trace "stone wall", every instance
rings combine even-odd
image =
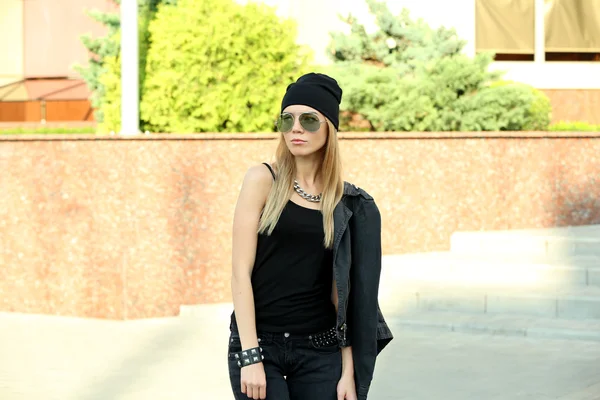
[[[0,138],[0,311],[11,311],[121,319],[177,315],[180,304],[229,301],[229,286],[232,214],[243,176],[248,166],[271,159],[276,142],[271,134],[153,135],[134,137],[70,136],[10,136]],[[544,227],[600,223],[600,134],[525,133],[340,134],[346,178],[374,195],[382,214],[384,254],[448,250],[450,234],[458,230],[485,230]]]
[[[595,124],[600,124],[600,90],[596,89],[543,89],[542,91],[550,98],[552,109],[552,122],[569,121],[580,121]]]

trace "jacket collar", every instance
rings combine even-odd
[[[346,196],[358,196],[360,193],[358,187],[355,186],[355,185],[345,181],[344,183],[344,187],[343,194]]]

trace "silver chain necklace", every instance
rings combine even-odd
[[[302,189],[297,181],[298,180],[294,180],[294,189],[298,194],[301,197],[310,202],[319,202],[321,201],[322,193],[321,193],[317,195],[312,195],[307,193]]]

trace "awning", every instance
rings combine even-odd
[[[48,100],[87,100],[90,96],[90,92],[85,81],[79,79],[58,78],[54,79],[27,79],[7,84],[0,86],[0,101],[25,101]]]
[[[592,52],[596,53],[600,52],[600,1],[596,0],[545,0],[545,42],[546,52]]]
[[[535,0],[476,0],[476,51],[489,51],[502,54],[535,54]]]

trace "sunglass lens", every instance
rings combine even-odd
[[[315,132],[319,130],[321,124],[319,120],[316,115],[310,114],[302,114],[300,117],[300,123],[306,131]]]
[[[277,123],[277,127],[280,132],[287,132],[291,130],[293,126],[294,122],[294,119],[292,115],[288,114],[283,114],[278,118]]]

